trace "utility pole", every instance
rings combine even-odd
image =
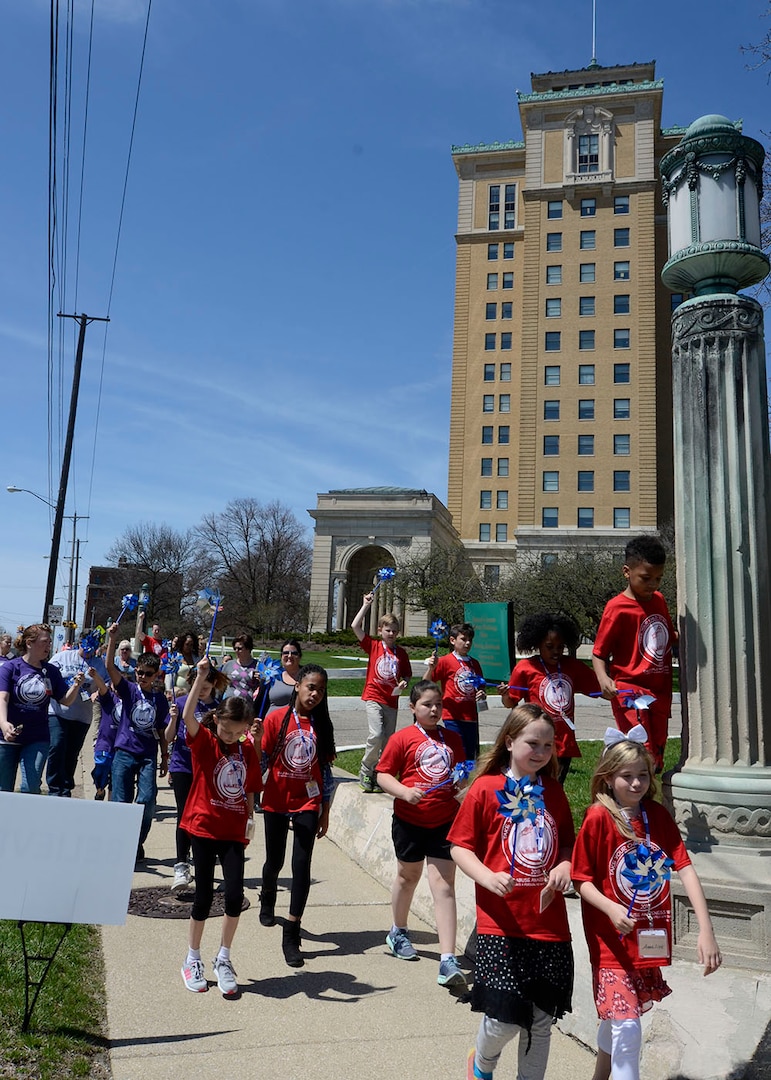
[[[55,506],[55,514],[48,575],[42,620],[45,624],[48,617],[48,609],[53,600],[56,585],[59,551],[70,467],[85,338],[86,327],[89,322],[98,321],[110,322],[108,317],[90,317],[85,314],[77,315],[66,315],[58,312],[58,317],[72,318],[79,323],[79,333],[74,368],[68,423],[60,479],[59,491]]]

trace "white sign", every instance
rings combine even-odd
[[[62,623],[64,612],[64,607],[60,605],[56,605],[50,604],[48,610],[48,623],[53,625]]]
[[[6,824],[0,832],[0,919],[104,925],[123,925],[126,919],[143,809],[140,805],[0,792],[0,820]]]

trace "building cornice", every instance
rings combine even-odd
[[[474,144],[452,145],[451,150],[453,155],[462,155],[506,152],[514,150],[525,150],[525,145],[524,141],[510,140],[506,142],[501,142],[497,141],[489,144],[484,143]]]
[[[653,91],[663,91],[664,81],[660,80],[647,80],[626,84],[614,84],[607,86],[583,87],[576,88],[526,93],[518,91],[517,96],[519,104],[541,103],[549,101],[564,101],[576,98],[580,99],[598,97],[645,93],[649,93]]]

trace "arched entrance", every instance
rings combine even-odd
[[[395,559],[387,549],[379,545],[371,545],[358,549],[351,557],[347,569],[346,596],[349,624],[361,606],[364,595],[372,590],[379,569],[388,566],[395,567]],[[396,610],[397,604],[394,592],[394,583],[392,579],[380,585],[376,593],[370,616],[370,625],[366,628],[371,635],[376,636],[378,619],[384,612],[396,612],[401,621],[402,612]]]

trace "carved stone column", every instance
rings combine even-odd
[[[686,301],[673,315],[675,511],[684,754],[682,768],[671,775],[667,792],[708,897],[719,943],[727,959],[735,965],[771,970],[769,935],[771,928],[771,552],[769,542],[771,511],[771,467],[762,308],[747,296],[722,294]],[[681,894],[675,898],[676,941],[688,956],[695,944],[695,922]]]

